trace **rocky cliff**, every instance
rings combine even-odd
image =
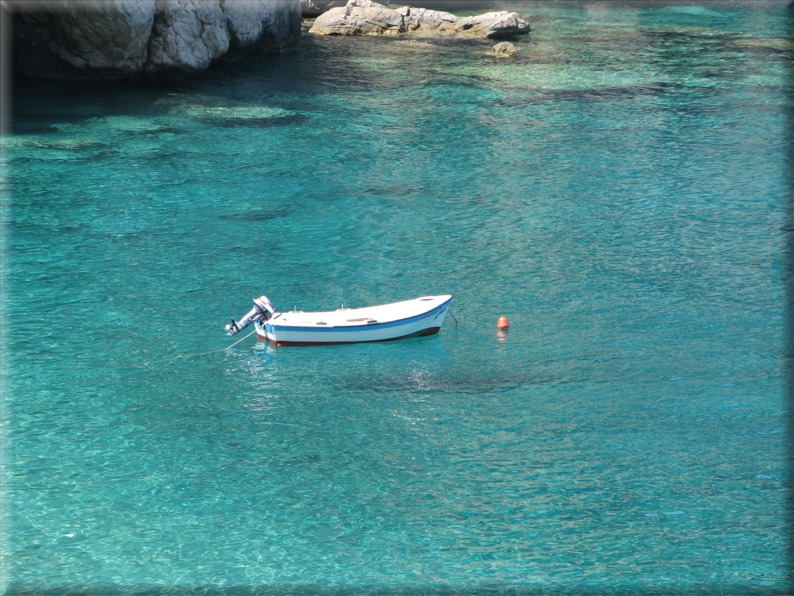
[[[298,42],[301,28],[301,0],[81,0],[56,0],[42,3],[20,2],[14,4],[14,63],[17,71],[33,76],[61,79],[110,79],[148,77],[173,78],[205,69],[216,59],[248,53],[265,53],[278,51]]]

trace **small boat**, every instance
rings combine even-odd
[[[422,297],[394,303],[355,309],[343,308],[326,312],[305,312],[301,311],[277,312],[268,298],[264,296],[254,299],[255,307],[239,321],[226,326],[226,335],[235,335],[252,323],[255,325],[258,338],[278,346],[315,346],[388,341],[435,334],[439,331],[452,300],[452,295]]]

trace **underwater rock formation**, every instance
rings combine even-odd
[[[494,45],[492,49],[497,56],[511,56],[515,55],[519,52],[512,43],[508,42],[501,42]]]
[[[407,33],[434,36],[463,36],[493,38],[506,37],[530,32],[530,24],[514,12],[500,11],[469,17],[459,17],[447,12],[405,6],[395,10],[369,0],[349,0],[346,6],[333,8],[317,17],[309,32],[324,35],[395,35]]]
[[[205,69],[217,58],[249,52],[274,52],[298,42],[301,24],[301,0],[117,0],[57,0],[39,4],[29,2],[14,9],[14,62],[17,70],[28,75],[61,79],[106,79],[133,78],[146,75],[167,78]]]

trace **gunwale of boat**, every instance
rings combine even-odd
[[[273,328],[288,327],[311,329],[320,326],[328,328],[349,328],[353,329],[366,328],[376,325],[396,323],[423,315],[451,301],[452,295],[440,295],[438,296],[426,296],[414,299],[392,303],[358,308],[342,308],[332,311],[319,311],[313,312],[296,310],[276,313],[265,323]]]

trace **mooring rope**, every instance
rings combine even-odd
[[[459,323],[458,322],[458,321],[450,309],[448,313],[452,316],[456,323],[456,330]],[[460,326],[466,331],[468,332],[468,329],[466,328],[461,324]]]
[[[256,329],[238,341],[225,348],[208,352],[192,354],[185,356],[180,355],[178,358],[187,358],[200,355],[203,355],[225,351],[233,347],[249,337],[255,333],[256,333]]]

